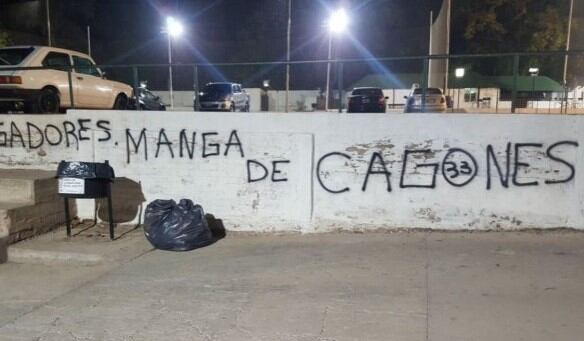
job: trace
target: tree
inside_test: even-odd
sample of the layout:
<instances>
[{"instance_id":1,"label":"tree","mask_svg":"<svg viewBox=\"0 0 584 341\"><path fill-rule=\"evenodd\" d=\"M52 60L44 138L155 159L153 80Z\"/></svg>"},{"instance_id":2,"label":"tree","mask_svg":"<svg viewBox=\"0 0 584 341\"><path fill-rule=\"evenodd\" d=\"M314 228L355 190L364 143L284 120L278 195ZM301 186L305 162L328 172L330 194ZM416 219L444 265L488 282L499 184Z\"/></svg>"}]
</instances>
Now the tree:
<instances>
[{"instance_id":1,"label":"tree","mask_svg":"<svg viewBox=\"0 0 584 341\"><path fill-rule=\"evenodd\" d=\"M567 29L568 1L564 0L455 0L453 8L454 45L453 53L487 53L559 51L565 48ZM525 72L530 66L538 66L542 72L558 77L562 68L558 57L539 57L537 58L522 58L520 65L521 71ZM501 74L511 75L513 62L511 58L497 60L489 59L473 62L473 67L482 73Z\"/></svg>"},{"instance_id":2,"label":"tree","mask_svg":"<svg viewBox=\"0 0 584 341\"><path fill-rule=\"evenodd\" d=\"M12 44L8 33L4 31L0 31L0 47L4 47Z\"/></svg>"},{"instance_id":3,"label":"tree","mask_svg":"<svg viewBox=\"0 0 584 341\"><path fill-rule=\"evenodd\" d=\"M464 40L462 47L471 53L529 51L534 52L556 50L562 48L565 44L567 25L567 9L565 0L459 0L455 2L453 17L455 25L462 29Z\"/></svg>"}]
</instances>

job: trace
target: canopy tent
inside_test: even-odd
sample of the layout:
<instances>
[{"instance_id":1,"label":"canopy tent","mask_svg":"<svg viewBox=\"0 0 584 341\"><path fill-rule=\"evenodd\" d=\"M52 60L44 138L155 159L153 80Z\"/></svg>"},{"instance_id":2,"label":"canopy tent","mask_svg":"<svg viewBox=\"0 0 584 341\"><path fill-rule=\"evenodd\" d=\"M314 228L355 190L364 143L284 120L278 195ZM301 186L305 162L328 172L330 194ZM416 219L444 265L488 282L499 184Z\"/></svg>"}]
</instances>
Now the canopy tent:
<instances>
[{"instance_id":1,"label":"canopy tent","mask_svg":"<svg viewBox=\"0 0 584 341\"><path fill-rule=\"evenodd\" d=\"M410 89L414 83L421 84L423 80L422 74L410 73L405 73L401 74L369 74L349 86L351 89L359 87L376 87L384 89Z\"/></svg>"}]
</instances>

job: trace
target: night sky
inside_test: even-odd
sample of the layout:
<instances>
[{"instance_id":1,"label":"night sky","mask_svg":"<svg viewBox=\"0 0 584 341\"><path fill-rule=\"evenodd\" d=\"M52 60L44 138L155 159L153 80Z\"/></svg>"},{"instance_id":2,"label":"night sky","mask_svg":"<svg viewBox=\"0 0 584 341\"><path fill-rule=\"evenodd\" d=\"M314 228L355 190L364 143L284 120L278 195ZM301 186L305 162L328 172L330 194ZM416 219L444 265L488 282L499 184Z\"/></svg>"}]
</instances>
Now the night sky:
<instances>
[{"instance_id":1,"label":"night sky","mask_svg":"<svg viewBox=\"0 0 584 341\"><path fill-rule=\"evenodd\" d=\"M219 61L250 58L257 60L273 60L285 54L287 7L287 0L96 0L51 0L53 37L57 45L78 49L85 49L85 25L91 26L93 43L96 47L96 56L105 62L155 62L164 60L164 36L160 33L166 15L172 15L182 20L187 28L187 33L176 46L180 56L178 61L191 62L199 56L189 51L189 44L204 54L207 59ZM349 9L352 19L352 35L374 54L391 55L403 55L412 52L425 52L425 47L418 44L400 44L400 42L416 40L420 34L427 33L429 6L429 0L392 0L340 1L293 0L293 48L298 48L296 59L323 58L326 54L326 31L322 26L327 14L327 8L337 8L340 4ZM46 33L43 8L33 17L22 9L39 7L39 0L0 0L3 9L1 26L15 33L14 38L16 44L44 43ZM351 56L359 54L349 48L344 52ZM419 30L416 36L404 36ZM125 44L121 49L117 44Z\"/></svg>"},{"instance_id":2,"label":"night sky","mask_svg":"<svg viewBox=\"0 0 584 341\"><path fill-rule=\"evenodd\" d=\"M86 27L90 25L92 34L92 55L98 64L154 64L167 62L167 39L161 31L167 15L175 16L183 22L186 28L185 35L173 43L174 63L271 61L284 60L286 53L287 0L50 0L53 40L56 46L82 51L87 50ZM292 39L293 60L326 59L328 38L324 23L330 9L342 6L348 9L351 19L350 31L335 42L336 54L343 58L368 58L372 57L425 55L428 51L429 12L440 8L441 0L293 0ZM46 32L44 0L0 0L0 28L9 32L15 44L46 44ZM282 87L284 67L200 69L201 81L228 79L242 82L247 86L258 86L263 79L271 79L275 87ZM320 86L321 79L313 81L311 75L325 73L324 65L293 66L292 87L310 89ZM164 80L159 69L141 68L141 78L148 79L154 87L164 87ZM346 74L347 82L353 81L376 70L369 65L354 65ZM184 68L178 71L178 87L193 88L192 68ZM403 62L384 66L396 72L420 72L421 65ZM125 80L132 79L130 70L107 70L110 74Z\"/></svg>"}]
</instances>

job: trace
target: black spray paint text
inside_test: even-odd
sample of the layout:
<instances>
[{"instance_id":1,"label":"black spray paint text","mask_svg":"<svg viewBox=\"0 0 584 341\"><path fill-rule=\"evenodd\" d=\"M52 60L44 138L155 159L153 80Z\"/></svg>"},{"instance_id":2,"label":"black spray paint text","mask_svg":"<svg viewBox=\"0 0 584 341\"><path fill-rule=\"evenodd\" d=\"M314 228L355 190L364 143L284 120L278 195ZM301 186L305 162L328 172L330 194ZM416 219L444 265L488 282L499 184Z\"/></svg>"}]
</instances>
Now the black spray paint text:
<instances>
[{"instance_id":1,"label":"black spray paint text","mask_svg":"<svg viewBox=\"0 0 584 341\"><path fill-rule=\"evenodd\" d=\"M576 171L574 161L565 159L560 152L579 147L578 141L560 141L547 146L541 143L507 143L505 150L497 150L492 145L488 145L481 159L477 159L472 153L460 148L450 148L440 161L436 160L434 151L427 149L406 149L402 155L399 179L399 188L419 188L434 189L437 185L437 179L439 175L450 185L456 187L464 187L473 182L479 173L479 160L484 160L486 184L486 189L491 190L497 181L504 188L508 188L512 185L520 187L568 183L574 179ZM336 182L329 179L338 170L338 165L333 169L327 168L327 163L342 160L348 167L353 160L352 156L342 152L332 152L323 156L318 160L316 170L316 177L321 187L329 193L338 194L349 192L352 188L349 184L341 186ZM361 191L366 192L372 177L382 176L387 192L392 192L393 188L392 173L388 165L388 161L380 152L374 152L369 159L366 172L360 185ZM563 169L563 175L558 176L559 170L549 171L549 177L545 179L536 179L531 176L525 176L535 169L533 164L535 160L546 163ZM527 158L525 153L538 153L538 158ZM336 188L331 184L337 183Z\"/></svg>"},{"instance_id":2,"label":"black spray paint text","mask_svg":"<svg viewBox=\"0 0 584 341\"><path fill-rule=\"evenodd\" d=\"M67 147L74 147L78 149L81 142L92 140L92 131L95 131L95 138L99 142L105 142L110 140L112 136L110 122L106 120L79 119L77 120L66 120L60 123L35 124L31 122L26 122L20 125L12 121L8 122L0 121L0 147L23 148L34 150L42 147L46 145L53 146L58 146L63 145Z\"/></svg>"},{"instance_id":3,"label":"black spray paint text","mask_svg":"<svg viewBox=\"0 0 584 341\"><path fill-rule=\"evenodd\" d=\"M198 155L204 158L223 155L227 156L232 152L239 154L241 158L245 157L243 146L236 130L231 131L227 140L224 144L216 142L220 136L218 132L208 132L198 133L194 131L181 130L173 140L165 129L161 129L156 133L155 144L149 148L147 140L147 131L145 128L138 132L126 129L125 133L126 143L126 160L128 164L131 163L132 155L139 154L143 155L143 160L148 160L150 155L154 152L154 157L157 158L163 154L173 159L176 157L193 159L195 157L198 139L200 147Z\"/></svg>"},{"instance_id":4,"label":"black spray paint text","mask_svg":"<svg viewBox=\"0 0 584 341\"><path fill-rule=\"evenodd\" d=\"M316 163L315 177L322 188L329 193L337 194L347 192L356 187L365 192L372 186L373 179L380 178L386 190L390 193L396 184L401 188L436 188L439 177L450 186L463 187L474 182L482 166L486 189L490 190L496 186L503 188L561 184L573 181L576 171L575 162L561 153L579 148L578 142L566 140L547 145L540 143L508 143L504 146L487 145L483 153L470 152L461 148L449 148L442 158L436 159L436 151L428 149L405 149L400 158L401 164L396 172L390 165L395 161L379 152L373 152L368 159L366 172L359 184L342 184L331 180L339 170L338 166L331 166L330 162L341 161L348 163L355 161L353 156L342 152L332 152L320 157ZM196 155L205 158L233 155L245 159L244 147L236 129L227 134L221 135L215 131L198 132L186 129L170 132L163 129L148 131L144 129L124 129L126 162L131 163L134 158L145 160L162 157L193 159ZM111 121L83 118L42 124L27 122L0 121L0 148L22 148L34 150L46 145L50 147L61 146L79 149L79 145L86 142L108 143L118 145L118 141L113 141ZM285 171L292 161L284 159L259 161L250 158L246 163L247 183L253 183L267 180L275 183L289 181ZM545 176L524 176L537 167L536 160L557 168ZM537 153L537 159L526 157L526 153ZM394 179L392 171L399 174L399 181Z\"/></svg>"}]
</instances>

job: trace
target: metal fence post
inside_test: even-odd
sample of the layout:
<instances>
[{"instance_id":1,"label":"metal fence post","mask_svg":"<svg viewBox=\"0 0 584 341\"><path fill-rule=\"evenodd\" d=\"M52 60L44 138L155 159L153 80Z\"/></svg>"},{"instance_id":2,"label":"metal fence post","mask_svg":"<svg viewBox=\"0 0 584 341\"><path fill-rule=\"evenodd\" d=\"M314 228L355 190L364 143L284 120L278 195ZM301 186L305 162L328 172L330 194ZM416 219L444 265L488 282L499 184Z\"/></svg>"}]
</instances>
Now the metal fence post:
<instances>
[{"instance_id":1,"label":"metal fence post","mask_svg":"<svg viewBox=\"0 0 584 341\"><path fill-rule=\"evenodd\" d=\"M519 63L520 59L519 55L514 55L513 68L513 84L512 95L511 112L514 113L516 112L517 92L518 81L519 69Z\"/></svg>"},{"instance_id":2,"label":"metal fence post","mask_svg":"<svg viewBox=\"0 0 584 341\"><path fill-rule=\"evenodd\" d=\"M497 89L496 100L496 111L494 112L498 113L499 106L500 94L501 93L500 89L501 88Z\"/></svg>"},{"instance_id":3,"label":"metal fence post","mask_svg":"<svg viewBox=\"0 0 584 341\"><path fill-rule=\"evenodd\" d=\"M429 57L425 57L423 61L423 75L421 87L422 87L422 112L426 112L426 98L428 85L428 81L429 75L428 75L430 59Z\"/></svg>"},{"instance_id":4,"label":"metal fence post","mask_svg":"<svg viewBox=\"0 0 584 341\"><path fill-rule=\"evenodd\" d=\"M139 83L139 79L138 68L135 66L132 67L133 73L133 78L134 92L135 110L141 110L139 100L139 92L138 90L140 85Z\"/></svg>"},{"instance_id":5,"label":"metal fence post","mask_svg":"<svg viewBox=\"0 0 584 341\"><path fill-rule=\"evenodd\" d=\"M199 111L200 107L199 106L199 84L198 67L196 64L193 68L193 79L194 99L194 109L195 111Z\"/></svg>"},{"instance_id":6,"label":"metal fence post","mask_svg":"<svg viewBox=\"0 0 584 341\"><path fill-rule=\"evenodd\" d=\"M70 98L70 104L72 109L75 109L74 98L74 93L72 77L72 66L70 66L67 71L68 75L69 94Z\"/></svg>"},{"instance_id":7,"label":"metal fence post","mask_svg":"<svg viewBox=\"0 0 584 341\"><path fill-rule=\"evenodd\" d=\"M566 84L564 84L564 97L562 101L562 105L561 105L564 109L564 111L561 110L560 114L568 114L568 100L569 92L568 85Z\"/></svg>"},{"instance_id":8,"label":"metal fence post","mask_svg":"<svg viewBox=\"0 0 584 341\"><path fill-rule=\"evenodd\" d=\"M337 112L342 113L343 109L343 68L344 64L340 62L337 65L337 72L338 90L339 96L338 105L339 107Z\"/></svg>"}]
</instances>

